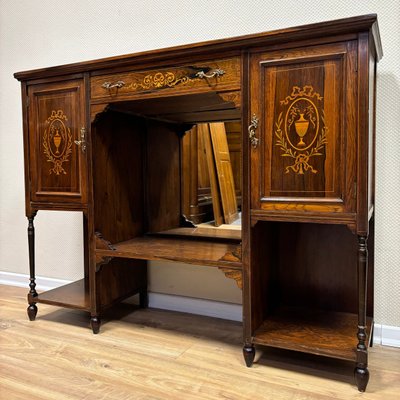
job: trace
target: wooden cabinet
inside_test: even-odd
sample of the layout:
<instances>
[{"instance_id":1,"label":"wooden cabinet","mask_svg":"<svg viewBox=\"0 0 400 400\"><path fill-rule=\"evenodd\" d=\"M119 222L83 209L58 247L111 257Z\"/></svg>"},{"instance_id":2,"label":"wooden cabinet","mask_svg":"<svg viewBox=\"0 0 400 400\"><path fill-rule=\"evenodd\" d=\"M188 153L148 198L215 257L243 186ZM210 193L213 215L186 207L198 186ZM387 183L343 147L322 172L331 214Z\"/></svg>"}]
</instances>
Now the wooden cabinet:
<instances>
[{"instance_id":1,"label":"wooden cabinet","mask_svg":"<svg viewBox=\"0 0 400 400\"><path fill-rule=\"evenodd\" d=\"M102 311L127 297L138 294L142 308L147 306L147 260L164 260L217 267L243 289L243 354L248 367L254 362L255 345L276 347L353 361L358 389L364 391L368 382L367 353L373 334L375 116L376 64L382 56L376 15L368 15L253 35L18 73L14 75L22 82L26 180L26 199L30 261L29 318L35 320L38 303L82 309L90 313L93 332L98 333ZM39 295L35 290L34 217L40 209L81 210L84 218L85 279ZM201 204L215 184L219 172L232 183L229 203L234 205L226 220L235 219L241 214L241 228L220 230L188 223L188 215L198 222L213 214ZM207 157L199 163L199 151L211 146L211 131L206 144L190 134L208 125L232 133L217 153L220 164L206 180L206 168L211 166ZM227 171L228 158L232 167Z\"/></svg>"},{"instance_id":2,"label":"wooden cabinet","mask_svg":"<svg viewBox=\"0 0 400 400\"><path fill-rule=\"evenodd\" d=\"M29 157L28 173L30 184L30 200L34 203L50 204L57 203L65 207L70 203L84 205L87 201L87 179L86 140L87 131L85 85L83 79L72 79L59 82L28 85L27 91L28 127L27 133Z\"/></svg>"}]
</instances>

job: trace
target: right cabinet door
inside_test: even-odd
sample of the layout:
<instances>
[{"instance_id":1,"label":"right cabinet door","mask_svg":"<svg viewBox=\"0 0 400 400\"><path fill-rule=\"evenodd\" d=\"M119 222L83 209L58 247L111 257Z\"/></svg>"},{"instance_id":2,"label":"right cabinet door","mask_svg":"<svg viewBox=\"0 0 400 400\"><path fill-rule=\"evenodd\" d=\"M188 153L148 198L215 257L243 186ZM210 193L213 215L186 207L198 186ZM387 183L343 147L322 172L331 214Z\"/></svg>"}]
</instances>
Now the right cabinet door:
<instances>
[{"instance_id":1,"label":"right cabinet door","mask_svg":"<svg viewBox=\"0 0 400 400\"><path fill-rule=\"evenodd\" d=\"M346 220L356 211L356 153L357 103L357 42L348 42L252 54L250 69L250 123L249 132L253 139L250 146L251 156L251 211L256 214L275 214L280 211L295 213L301 212L334 214L339 213L347 214Z\"/></svg>"}]
</instances>

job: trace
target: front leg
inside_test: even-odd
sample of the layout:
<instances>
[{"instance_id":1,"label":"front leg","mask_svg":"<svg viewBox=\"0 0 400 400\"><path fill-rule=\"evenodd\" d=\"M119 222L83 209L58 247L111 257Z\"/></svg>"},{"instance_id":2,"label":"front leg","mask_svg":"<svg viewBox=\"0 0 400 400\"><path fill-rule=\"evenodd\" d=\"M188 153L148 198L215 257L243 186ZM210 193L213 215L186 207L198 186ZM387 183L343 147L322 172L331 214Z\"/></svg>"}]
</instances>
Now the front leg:
<instances>
[{"instance_id":1,"label":"front leg","mask_svg":"<svg viewBox=\"0 0 400 400\"><path fill-rule=\"evenodd\" d=\"M253 344L245 344L243 348L243 354L245 361L247 367L251 367L253 364L253 363L255 356L255 348Z\"/></svg>"},{"instance_id":2,"label":"front leg","mask_svg":"<svg viewBox=\"0 0 400 400\"><path fill-rule=\"evenodd\" d=\"M98 315L92 315L90 321L91 328L93 332L93 334L98 334L100 329L101 321Z\"/></svg>"},{"instance_id":3,"label":"front leg","mask_svg":"<svg viewBox=\"0 0 400 400\"><path fill-rule=\"evenodd\" d=\"M356 350L356 366L354 372L356 382L359 392L365 392L369 379L368 363L367 342L366 311L367 285L368 257L367 240L367 236L358 236L358 292L359 296L358 303L359 301L358 318L358 327L357 336L358 342Z\"/></svg>"},{"instance_id":4,"label":"front leg","mask_svg":"<svg viewBox=\"0 0 400 400\"><path fill-rule=\"evenodd\" d=\"M33 221L37 212L38 211L34 211L28 218L28 235L29 257L30 281L29 285L30 289L28 296L28 301L29 305L27 309L28 316L30 321L34 321L36 317L37 313L37 308L35 299L39 295L36 291L35 274L35 230Z\"/></svg>"}]
</instances>

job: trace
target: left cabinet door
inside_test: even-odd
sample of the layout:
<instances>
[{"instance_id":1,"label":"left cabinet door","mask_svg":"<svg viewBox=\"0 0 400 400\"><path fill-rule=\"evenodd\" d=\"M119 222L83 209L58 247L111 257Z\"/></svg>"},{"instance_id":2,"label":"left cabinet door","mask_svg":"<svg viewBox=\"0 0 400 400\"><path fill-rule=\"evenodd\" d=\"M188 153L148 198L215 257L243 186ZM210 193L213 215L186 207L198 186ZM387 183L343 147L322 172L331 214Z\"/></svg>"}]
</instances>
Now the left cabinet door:
<instances>
[{"instance_id":1,"label":"left cabinet door","mask_svg":"<svg viewBox=\"0 0 400 400\"><path fill-rule=\"evenodd\" d=\"M85 85L83 79L75 79L53 83L48 83L28 86L28 104L29 166L30 194L31 202L60 205L83 205L87 203L86 119Z\"/></svg>"}]
</instances>

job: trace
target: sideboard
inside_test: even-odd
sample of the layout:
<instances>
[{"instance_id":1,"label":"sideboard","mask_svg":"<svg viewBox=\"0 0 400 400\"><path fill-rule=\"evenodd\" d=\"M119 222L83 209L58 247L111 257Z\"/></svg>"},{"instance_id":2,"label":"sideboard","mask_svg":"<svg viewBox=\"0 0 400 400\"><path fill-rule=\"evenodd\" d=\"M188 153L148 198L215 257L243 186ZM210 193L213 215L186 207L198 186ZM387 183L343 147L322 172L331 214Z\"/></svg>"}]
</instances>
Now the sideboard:
<instances>
[{"instance_id":1,"label":"sideboard","mask_svg":"<svg viewBox=\"0 0 400 400\"><path fill-rule=\"evenodd\" d=\"M254 363L255 345L269 346L353 361L358 390L365 391L369 378L367 351L373 335L375 126L376 66L382 54L376 15L367 15L275 31L16 73L22 87L26 201L28 224L30 283L28 315L34 321L38 302L88 311L93 332L99 333L101 313L129 296L138 295L140 307L147 307L147 260L164 260L217 267L229 278L235 279L243 294L243 354L248 368ZM216 123L236 123L240 160L236 157L240 187L238 213L241 219L241 229L205 229L190 220L183 206L187 180L197 169L193 151L183 149L198 148L190 132L197 126L198 135ZM34 218L39 210L81 210L83 217L84 279L43 293L35 290L35 237ZM218 178L210 173L211 185L217 178L226 179L230 166L226 149L219 152ZM211 142L207 133L201 139L206 154ZM197 202L195 190L191 196Z\"/></svg>"}]
</instances>

